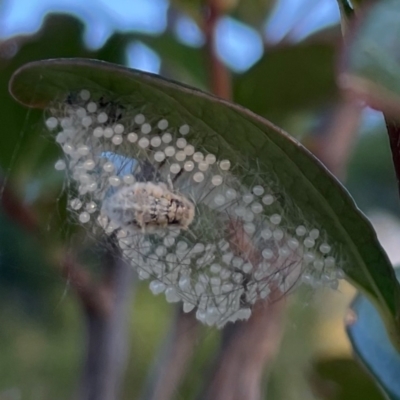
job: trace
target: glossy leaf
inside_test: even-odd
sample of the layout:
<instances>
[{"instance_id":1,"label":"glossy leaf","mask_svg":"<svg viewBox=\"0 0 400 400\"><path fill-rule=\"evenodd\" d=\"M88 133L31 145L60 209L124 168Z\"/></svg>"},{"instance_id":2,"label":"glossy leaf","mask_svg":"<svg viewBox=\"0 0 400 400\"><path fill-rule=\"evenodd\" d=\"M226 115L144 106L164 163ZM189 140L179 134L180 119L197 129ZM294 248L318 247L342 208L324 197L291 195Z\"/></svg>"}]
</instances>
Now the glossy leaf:
<instances>
[{"instance_id":1,"label":"glossy leaf","mask_svg":"<svg viewBox=\"0 0 400 400\"><path fill-rule=\"evenodd\" d=\"M0 53L6 55L7 48L11 52L7 56L0 58L0 101L2 105L2 128L7 134L2 135L0 150L0 167L6 172L12 163L11 173L21 181L25 181L29 170L30 174L29 179L32 179L32 170L39 168L44 165L52 165L57 155L57 147L52 143L41 136L42 132L38 127L41 116L35 109L29 112L11 99L7 92L8 82L13 72L19 67L29 61L45 58L66 56L95 57L95 53L90 52L84 47L83 40L84 25L75 18L63 15L51 15L46 18L40 31L34 36L22 36L14 37L0 44ZM18 162L13 158L18 156ZM116 62L115 57L112 61Z\"/></svg>"},{"instance_id":2,"label":"glossy leaf","mask_svg":"<svg viewBox=\"0 0 400 400\"><path fill-rule=\"evenodd\" d=\"M200 24L203 22L204 16L203 2L200 0L172 0L171 3L172 7L187 14L192 18L198 23Z\"/></svg>"},{"instance_id":3,"label":"glossy leaf","mask_svg":"<svg viewBox=\"0 0 400 400\"><path fill-rule=\"evenodd\" d=\"M138 41L142 42L147 45L156 52L162 59L161 67L164 75L173 79L178 79L186 83L202 88L206 87L207 77L205 66L205 59L202 48L192 48L180 43L168 32L158 36L152 36L138 33L134 33L114 34L97 53L98 58L104 60L120 60L119 63L123 64L126 58L126 46L133 42Z\"/></svg>"},{"instance_id":4,"label":"glossy leaf","mask_svg":"<svg viewBox=\"0 0 400 400\"><path fill-rule=\"evenodd\" d=\"M232 14L232 16L245 23L261 28L269 12L273 7L277 0L219 0L216 4L221 14ZM172 0L171 2L173 7L177 10L182 11L192 17L200 25L202 25L204 21L204 17L206 9L204 6L204 1L200 0Z\"/></svg>"},{"instance_id":5,"label":"glossy leaf","mask_svg":"<svg viewBox=\"0 0 400 400\"><path fill-rule=\"evenodd\" d=\"M355 361L349 358L324 358L313 363L313 373L311 377L310 382L314 392L319 395L317 397L325 400L347 400L352 399L375 400L383 400L384 398L381 392L369 374Z\"/></svg>"},{"instance_id":6,"label":"glossy leaf","mask_svg":"<svg viewBox=\"0 0 400 400\"><path fill-rule=\"evenodd\" d=\"M170 122L176 125L183 120L193 127L206 151L219 152L218 156L240 160L249 169L267 175L273 172L277 177L287 199L295 203L301 214L294 217L299 225L305 218L315 221L326 230L330 240L340 248L346 261L342 266L348 278L374 301L382 314L394 343L400 348L398 323L400 290L389 261L380 246L371 225L357 209L353 201L337 180L300 144L268 121L239 106L212 96L198 90L169 81L156 76L97 61L78 59L61 59L29 63L15 73L10 83L10 91L16 99L28 106L43 108L55 99L83 88L112 94L130 104L141 107L146 105L150 111L167 116Z\"/></svg>"},{"instance_id":7,"label":"glossy leaf","mask_svg":"<svg viewBox=\"0 0 400 400\"><path fill-rule=\"evenodd\" d=\"M396 0L382 0L374 3L361 14L359 20L354 24L353 31L349 35L349 42L344 51L342 63L342 70L339 76L339 82L343 88L367 101L371 106L397 115L400 109L400 65L398 57L398 45L400 41L400 27L398 22L400 17L400 3Z\"/></svg>"},{"instance_id":8,"label":"glossy leaf","mask_svg":"<svg viewBox=\"0 0 400 400\"><path fill-rule=\"evenodd\" d=\"M374 308L370 301L364 296L360 294L356 297L351 306L351 312L347 326L347 332L353 347L354 352L367 369L374 377L391 400L400 400L400 382L399 378L400 364L400 353L393 346L388 336L381 318Z\"/></svg>"},{"instance_id":9,"label":"glossy leaf","mask_svg":"<svg viewBox=\"0 0 400 400\"><path fill-rule=\"evenodd\" d=\"M354 15L354 11L350 4L347 0L337 0L338 5L340 13L341 26L342 34L345 36L348 30L348 26L349 22Z\"/></svg>"},{"instance_id":10,"label":"glossy leaf","mask_svg":"<svg viewBox=\"0 0 400 400\"><path fill-rule=\"evenodd\" d=\"M232 14L240 20L253 26L261 28L265 21L269 13L273 8L277 0L240 0L237 5Z\"/></svg>"},{"instance_id":11,"label":"glossy leaf","mask_svg":"<svg viewBox=\"0 0 400 400\"><path fill-rule=\"evenodd\" d=\"M397 216L399 211L398 189L396 183L396 179L391 157L391 152L386 133L383 121L378 127L361 136L354 151L348 166L347 178L346 179L347 187L352 194L358 205L363 211L372 210L377 208L382 209L389 210Z\"/></svg>"},{"instance_id":12,"label":"glossy leaf","mask_svg":"<svg viewBox=\"0 0 400 400\"><path fill-rule=\"evenodd\" d=\"M341 13L342 18L347 18L352 17L354 13L353 7L353 2L350 3L348 0L337 0L338 5Z\"/></svg>"},{"instance_id":13,"label":"glossy leaf","mask_svg":"<svg viewBox=\"0 0 400 400\"><path fill-rule=\"evenodd\" d=\"M234 99L256 113L279 122L284 120L291 113L313 109L330 105L335 99L337 93L333 68L334 60L334 49L332 44L309 43L291 46L268 50L257 64L244 74L234 77Z\"/></svg>"}]
</instances>

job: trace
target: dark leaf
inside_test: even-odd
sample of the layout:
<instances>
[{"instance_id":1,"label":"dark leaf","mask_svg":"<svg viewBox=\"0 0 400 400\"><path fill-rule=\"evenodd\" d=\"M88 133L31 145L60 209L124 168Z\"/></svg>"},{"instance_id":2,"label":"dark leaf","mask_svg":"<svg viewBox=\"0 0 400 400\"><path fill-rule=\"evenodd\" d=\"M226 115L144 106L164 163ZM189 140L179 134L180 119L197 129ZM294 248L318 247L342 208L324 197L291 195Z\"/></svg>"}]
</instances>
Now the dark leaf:
<instances>
[{"instance_id":1,"label":"dark leaf","mask_svg":"<svg viewBox=\"0 0 400 400\"><path fill-rule=\"evenodd\" d=\"M347 323L347 332L353 347L354 352L362 363L374 377L391 400L396 400L400 399L400 382L399 378L400 364L400 354L393 346L388 336L381 318L369 300L364 296L359 294L353 302L351 306Z\"/></svg>"},{"instance_id":2,"label":"dark leaf","mask_svg":"<svg viewBox=\"0 0 400 400\"><path fill-rule=\"evenodd\" d=\"M334 359L319 360L313 364L313 373L311 377L311 384L314 391L321 399L328 400L347 400L352 399L375 400L383 400L384 398L380 391L371 378L353 359L338 358Z\"/></svg>"},{"instance_id":3,"label":"dark leaf","mask_svg":"<svg viewBox=\"0 0 400 400\"><path fill-rule=\"evenodd\" d=\"M278 122L279 123L293 113L317 108L332 104L336 96L336 87L333 68L334 60L334 49L332 45L328 44L309 43L300 45L290 46L267 50L261 60L247 72L236 77L234 81L234 99L256 113Z\"/></svg>"},{"instance_id":4,"label":"dark leaf","mask_svg":"<svg viewBox=\"0 0 400 400\"><path fill-rule=\"evenodd\" d=\"M370 297L382 314L394 343L400 348L398 324L400 289L389 261L380 246L370 224L355 206L353 201L337 180L300 144L268 121L239 106L214 97L198 90L169 81L156 76L96 61L77 59L59 59L27 64L15 73L10 83L11 93L21 102L32 107L43 108L56 99L86 87L95 93L106 93L137 107L146 107L146 112L153 115L165 115L173 126L177 126L184 121L191 126L197 141L201 143L205 151L215 153L221 159L226 158L235 162L232 171L246 186L251 185L255 178L242 177L242 168L266 177L265 185L271 185L268 177L275 176L279 184L280 195L294 227L308 221L312 221L323 229L328 241L340 250L340 265L351 282Z\"/></svg>"},{"instance_id":5,"label":"dark leaf","mask_svg":"<svg viewBox=\"0 0 400 400\"><path fill-rule=\"evenodd\" d=\"M349 32L348 43L345 47L342 62L342 69L338 79L341 86L351 94L359 97L367 101L369 105L397 116L400 109L400 68L398 53L398 45L400 41L400 26L398 22L400 17L400 3L396 0L384 0L375 3L365 10L353 27L353 31Z\"/></svg>"}]
</instances>

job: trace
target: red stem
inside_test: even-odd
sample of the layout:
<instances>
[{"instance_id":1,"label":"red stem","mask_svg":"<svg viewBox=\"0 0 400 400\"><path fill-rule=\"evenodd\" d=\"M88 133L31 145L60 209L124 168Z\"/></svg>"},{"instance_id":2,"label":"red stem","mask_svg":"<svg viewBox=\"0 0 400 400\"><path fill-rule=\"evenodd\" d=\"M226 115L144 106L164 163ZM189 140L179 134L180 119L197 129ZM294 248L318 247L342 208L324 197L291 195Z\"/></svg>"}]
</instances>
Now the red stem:
<instances>
[{"instance_id":1,"label":"red stem","mask_svg":"<svg viewBox=\"0 0 400 400\"><path fill-rule=\"evenodd\" d=\"M256 400L261 399L261 382L265 365L270 365L278 349L282 333L282 322L285 308L283 299L280 294L280 302L272 297L277 296L275 292L270 299L270 303L260 302L254 308L252 316L247 322L238 322L228 325L223 331L223 340L219 354L214 363L214 372L205 390L205 399L210 400L222 399L227 400L237 400L241 399ZM210 76L211 88L214 94L230 101L232 94L230 73L217 56L215 45L215 36L216 24L223 11L219 0L208 0L208 14L205 19L206 47L207 60L210 70ZM248 243L239 243L248 250Z\"/></svg>"},{"instance_id":2,"label":"red stem","mask_svg":"<svg viewBox=\"0 0 400 400\"><path fill-rule=\"evenodd\" d=\"M107 314L109 311L109 302L105 290L93 284L90 274L78 264L72 255L64 251L61 255L51 256L51 261L53 265L59 267L63 276L67 279L78 295L86 309L99 314ZM36 239L40 241L43 248L49 248L48 244L45 239L42 228L34 211L17 196L8 183L4 183L4 179L0 178L0 186L4 184L0 199L1 205L8 216L25 231L33 235Z\"/></svg>"},{"instance_id":3,"label":"red stem","mask_svg":"<svg viewBox=\"0 0 400 400\"><path fill-rule=\"evenodd\" d=\"M231 83L230 74L228 70L217 56L215 37L216 26L219 19L222 14L222 11L220 6L218 0L207 0L207 7L205 11L204 26L204 30L206 38L206 60L209 71L211 91L216 95L227 100L231 99Z\"/></svg>"}]
</instances>

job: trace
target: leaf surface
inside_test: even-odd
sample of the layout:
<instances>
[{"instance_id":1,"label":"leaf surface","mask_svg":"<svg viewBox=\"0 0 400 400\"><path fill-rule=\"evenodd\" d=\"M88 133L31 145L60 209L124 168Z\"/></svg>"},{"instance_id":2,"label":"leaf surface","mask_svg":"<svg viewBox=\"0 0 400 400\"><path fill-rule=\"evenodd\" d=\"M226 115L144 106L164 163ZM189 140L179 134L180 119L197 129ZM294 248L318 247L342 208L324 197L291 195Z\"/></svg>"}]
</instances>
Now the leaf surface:
<instances>
[{"instance_id":1,"label":"leaf surface","mask_svg":"<svg viewBox=\"0 0 400 400\"><path fill-rule=\"evenodd\" d=\"M367 101L373 107L397 115L400 110L400 63L398 55L398 46L400 42L400 3L396 0L385 0L375 2L369 7L365 7L349 33L348 43L344 49L339 82L344 89Z\"/></svg>"},{"instance_id":2,"label":"leaf surface","mask_svg":"<svg viewBox=\"0 0 400 400\"><path fill-rule=\"evenodd\" d=\"M354 314L351 318L351 322L347 326L347 332L355 352L359 359L374 377L391 400L400 400L400 382L399 378L400 364L400 355L393 346L388 336L381 318L369 300L364 296L359 294L351 305L351 309Z\"/></svg>"},{"instance_id":3,"label":"leaf surface","mask_svg":"<svg viewBox=\"0 0 400 400\"><path fill-rule=\"evenodd\" d=\"M233 104L190 87L166 80L154 75L131 70L108 63L84 59L58 59L29 63L17 71L10 82L10 91L18 101L31 107L45 108L56 99L65 98L68 93L79 91L83 88L108 94L136 107L147 107L145 111L166 116L171 123L177 125L184 121L192 127L198 141L204 146L205 150L244 165L249 171L257 171L261 175L276 177L288 203L287 207L293 205L292 216L294 225L306 221L313 221L325 231L328 238L340 251L343 261L341 266L349 280L370 297L382 314L394 343L400 348L398 323L400 290L389 260L377 241L376 235L370 224L357 208L344 188L302 145L271 123L239 105Z\"/></svg>"}]
</instances>

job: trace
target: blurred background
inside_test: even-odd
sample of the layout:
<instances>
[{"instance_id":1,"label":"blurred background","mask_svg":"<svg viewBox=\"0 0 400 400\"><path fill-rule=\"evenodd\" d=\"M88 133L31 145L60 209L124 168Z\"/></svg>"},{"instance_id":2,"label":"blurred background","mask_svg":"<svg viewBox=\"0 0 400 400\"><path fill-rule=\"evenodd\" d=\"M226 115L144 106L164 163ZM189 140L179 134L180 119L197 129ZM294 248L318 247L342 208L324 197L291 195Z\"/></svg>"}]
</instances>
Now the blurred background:
<instances>
[{"instance_id":1,"label":"blurred background","mask_svg":"<svg viewBox=\"0 0 400 400\"><path fill-rule=\"evenodd\" d=\"M75 398L77 390L83 400L82 384L90 337L90 307L80 291L90 277L90 287L105 288L108 276L98 244L91 242L66 216L62 175L53 169L59 154L57 146L42 131L42 113L19 106L8 93L8 82L13 71L26 62L54 57L86 57L100 59L155 73L227 97L272 121L300 140L323 161L344 183L362 210L370 216L394 264L400 262L400 255L393 239L400 231L398 197L383 118L380 113L344 101L335 86L335 71L341 47L340 16L336 0L222 0L205 2L198 0L0 0L0 194L1 198L0 221L0 400L59 400ZM323 287L312 293L301 290L285 299L282 342L275 358L268 363L263 384L263 398L276 400L343 399L383 399L373 382L352 357L343 322L354 290L344 282L336 292ZM181 316L161 297L153 297L148 288L131 277L124 290L124 317L119 322L125 351L118 383L118 399L151 399L150 389L168 363L163 357L166 338L174 335L174 325ZM220 339L220 332L204 327L186 327L189 337L196 328L193 351L171 399L195 399L203 391ZM61 252L68 254L73 252L83 267L83 280L77 285L60 260ZM222 89L216 84L214 62L218 65L227 83Z\"/></svg>"}]
</instances>

